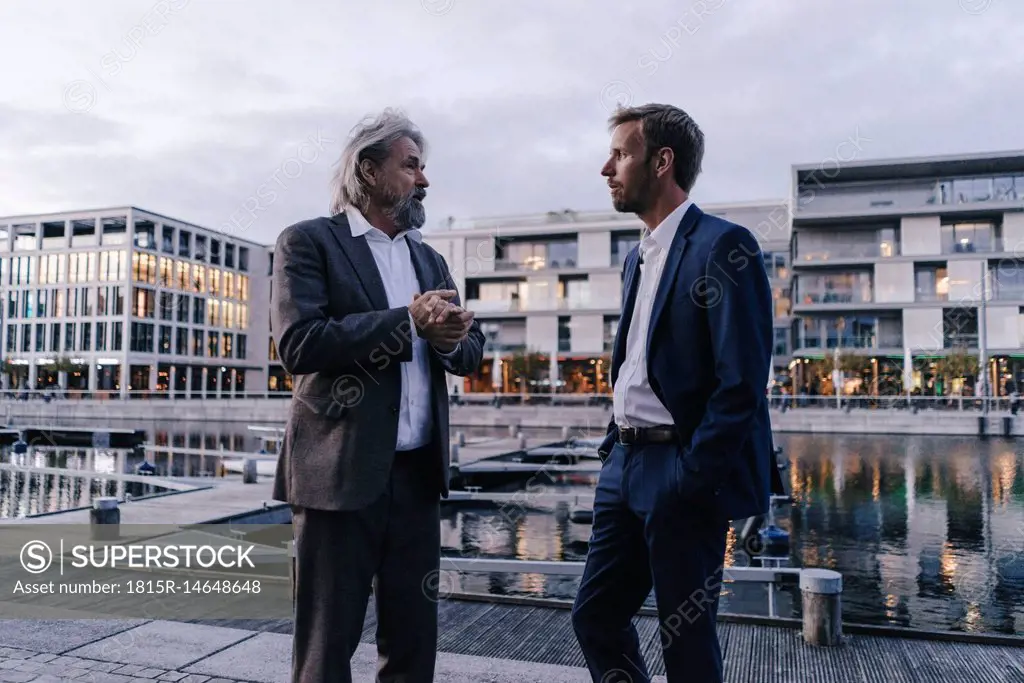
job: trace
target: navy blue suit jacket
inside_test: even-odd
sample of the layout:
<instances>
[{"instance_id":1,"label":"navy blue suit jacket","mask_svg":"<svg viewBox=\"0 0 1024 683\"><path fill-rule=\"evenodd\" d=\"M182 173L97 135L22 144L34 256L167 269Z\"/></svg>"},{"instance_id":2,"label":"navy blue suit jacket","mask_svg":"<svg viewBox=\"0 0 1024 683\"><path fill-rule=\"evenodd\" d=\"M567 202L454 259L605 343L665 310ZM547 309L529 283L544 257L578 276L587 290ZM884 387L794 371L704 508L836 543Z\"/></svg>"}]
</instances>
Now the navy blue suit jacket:
<instances>
[{"instance_id":1,"label":"navy blue suit jacket","mask_svg":"<svg viewBox=\"0 0 1024 683\"><path fill-rule=\"evenodd\" d=\"M729 520L767 513L775 461L766 390L771 370L773 339L773 304L771 290L758 242L748 229L703 212L694 204L684 214L667 257L654 302L647 343L647 369L650 386L672 416L682 445L679 488L696 504L709 504ZM613 386L622 364L639 282L639 251L636 247L628 253L623 270L623 307L612 358ZM614 444L618 430L613 418L601 449L603 458Z\"/></svg>"}]
</instances>

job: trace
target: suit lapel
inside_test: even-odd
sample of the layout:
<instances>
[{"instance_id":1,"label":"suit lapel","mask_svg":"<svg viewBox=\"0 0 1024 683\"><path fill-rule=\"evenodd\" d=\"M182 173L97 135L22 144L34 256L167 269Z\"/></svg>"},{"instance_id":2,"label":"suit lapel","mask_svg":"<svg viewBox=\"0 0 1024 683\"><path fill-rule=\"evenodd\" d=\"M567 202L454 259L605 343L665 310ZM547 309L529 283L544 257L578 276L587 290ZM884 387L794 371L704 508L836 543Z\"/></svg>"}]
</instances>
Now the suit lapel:
<instances>
[{"instance_id":1,"label":"suit lapel","mask_svg":"<svg viewBox=\"0 0 1024 683\"><path fill-rule=\"evenodd\" d=\"M406 237L411 259L420 287L420 292L445 288L445 280L438 267L436 259L432 258L425 248L419 241Z\"/></svg>"},{"instance_id":2,"label":"suit lapel","mask_svg":"<svg viewBox=\"0 0 1024 683\"><path fill-rule=\"evenodd\" d=\"M651 341L659 320L675 282L677 273L688 243L688 236L696 226L702 213L694 203L689 208L681 219L670 249L659 281L656 295L653 303L646 342L647 358L650 362L651 354Z\"/></svg>"},{"instance_id":3,"label":"suit lapel","mask_svg":"<svg viewBox=\"0 0 1024 683\"><path fill-rule=\"evenodd\" d=\"M375 310L383 310L389 308L386 291L384 287L383 281L369 246L364 237L353 237L346 215L342 213L332 217L336 227L331 231L345 255L351 264Z\"/></svg>"},{"instance_id":4,"label":"suit lapel","mask_svg":"<svg viewBox=\"0 0 1024 683\"><path fill-rule=\"evenodd\" d=\"M624 275L624 294L622 314L617 328L613 354L612 379L614 383L625 355L627 338L635 303L639 282L639 247L636 247L627 257Z\"/></svg>"}]
</instances>

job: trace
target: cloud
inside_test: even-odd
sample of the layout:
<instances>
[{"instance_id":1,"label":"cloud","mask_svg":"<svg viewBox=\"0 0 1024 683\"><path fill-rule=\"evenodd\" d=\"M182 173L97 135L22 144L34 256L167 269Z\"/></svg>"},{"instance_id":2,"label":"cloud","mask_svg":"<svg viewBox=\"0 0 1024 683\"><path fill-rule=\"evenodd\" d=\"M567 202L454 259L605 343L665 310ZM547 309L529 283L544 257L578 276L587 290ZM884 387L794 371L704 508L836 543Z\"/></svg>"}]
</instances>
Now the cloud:
<instances>
[{"instance_id":1,"label":"cloud","mask_svg":"<svg viewBox=\"0 0 1024 683\"><path fill-rule=\"evenodd\" d=\"M606 87L621 83L634 102L667 101L688 110L704 129L709 144L696 198L702 203L783 197L789 192L789 165L819 161L856 132L871 139L863 158L1024 149L1024 133L1012 115L1024 105L1016 79L1024 50L1012 27L1024 24L1024 4L972 2L968 13L960 0L831 2L743 3L732 0L631 3L526 0L512 5L446 0L443 13L427 11L420 0L386 0L353 10L344 4L306 0L285 5L259 0L208 3L162 0L144 6L124 0L77 6L49 0L18 8L0 6L0 59L10 64L0 102L0 216L129 203L213 228L226 224L312 134L335 139L247 223L246 236L269 244L286 224L327 212L329 172L348 129L362 116L386 106L402 106L430 138L428 220L434 226L450 215L466 217L609 207L607 192L599 173L608 146ZM157 33L139 32L160 2L176 4ZM125 57L114 74L108 59L112 52ZM47 50L39 50L38 35L47 35Z\"/></svg>"}]
</instances>

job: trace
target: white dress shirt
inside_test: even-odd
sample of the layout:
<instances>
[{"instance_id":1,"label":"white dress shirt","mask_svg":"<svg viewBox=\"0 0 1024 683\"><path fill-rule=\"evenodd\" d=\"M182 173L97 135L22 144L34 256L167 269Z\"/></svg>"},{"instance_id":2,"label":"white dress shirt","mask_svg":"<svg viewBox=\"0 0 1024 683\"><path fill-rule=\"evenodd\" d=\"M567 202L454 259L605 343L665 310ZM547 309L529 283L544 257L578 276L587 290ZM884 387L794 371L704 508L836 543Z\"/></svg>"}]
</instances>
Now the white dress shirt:
<instances>
[{"instance_id":1,"label":"white dress shirt","mask_svg":"<svg viewBox=\"0 0 1024 683\"><path fill-rule=\"evenodd\" d=\"M613 391L613 407L615 422L621 427L644 427L673 424L672 416L650 387L647 371L647 341L652 309L667 257L679 225L685 213L693 203L691 199L687 199L671 213L652 231L644 227L639 247L641 262L639 268L639 280L634 308L627 332L625 354Z\"/></svg>"},{"instance_id":2,"label":"white dress shirt","mask_svg":"<svg viewBox=\"0 0 1024 683\"><path fill-rule=\"evenodd\" d=\"M413 229L402 232L392 240L382 231L372 226L357 208L350 206L345 209L353 237L363 236L369 246L383 282L389 306L394 309L411 304L414 294L422 292L412 261L408 240L423 241L419 230ZM410 450L426 445L430 439L432 423L431 384L427 342L417 335L415 323L409 315L413 339L413 356L411 362L400 363L402 383L396 450ZM457 352L458 347L450 354L438 353L447 358Z\"/></svg>"}]
</instances>

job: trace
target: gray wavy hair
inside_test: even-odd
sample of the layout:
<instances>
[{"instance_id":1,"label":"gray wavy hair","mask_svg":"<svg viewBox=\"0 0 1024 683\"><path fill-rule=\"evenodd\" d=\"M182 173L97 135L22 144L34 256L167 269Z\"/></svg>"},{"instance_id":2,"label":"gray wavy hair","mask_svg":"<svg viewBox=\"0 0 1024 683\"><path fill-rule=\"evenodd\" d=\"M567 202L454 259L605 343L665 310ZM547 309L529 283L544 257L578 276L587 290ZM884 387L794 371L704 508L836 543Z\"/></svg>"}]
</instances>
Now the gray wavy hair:
<instances>
[{"instance_id":1,"label":"gray wavy hair","mask_svg":"<svg viewBox=\"0 0 1024 683\"><path fill-rule=\"evenodd\" d=\"M331 202L330 211L333 216L351 205L365 212L369 198L369 190L359 169L360 162L367 159L379 164L387 158L393 143L403 137L409 137L419 147L422 157L426 158L426 141L419 129L401 110L388 108L376 116L368 116L353 128L338 161L330 185Z\"/></svg>"}]
</instances>

